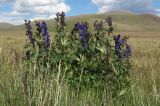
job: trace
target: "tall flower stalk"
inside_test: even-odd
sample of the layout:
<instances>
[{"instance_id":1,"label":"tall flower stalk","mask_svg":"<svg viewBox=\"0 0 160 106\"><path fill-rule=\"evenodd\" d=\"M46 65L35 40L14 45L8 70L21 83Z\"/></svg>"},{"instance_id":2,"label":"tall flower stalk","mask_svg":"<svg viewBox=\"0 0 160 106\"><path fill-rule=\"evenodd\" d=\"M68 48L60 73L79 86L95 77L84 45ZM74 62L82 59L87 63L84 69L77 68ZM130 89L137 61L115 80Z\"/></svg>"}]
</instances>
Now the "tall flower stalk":
<instances>
[{"instance_id":1,"label":"tall flower stalk","mask_svg":"<svg viewBox=\"0 0 160 106\"><path fill-rule=\"evenodd\" d=\"M50 46L50 35L49 34L47 25L45 21L43 21L40 23L41 33L43 39L43 43L46 48L49 48Z\"/></svg>"},{"instance_id":2,"label":"tall flower stalk","mask_svg":"<svg viewBox=\"0 0 160 106\"><path fill-rule=\"evenodd\" d=\"M97 32L103 30L103 24L102 20L99 24L98 22L97 19L94 23L95 32L96 30Z\"/></svg>"},{"instance_id":3,"label":"tall flower stalk","mask_svg":"<svg viewBox=\"0 0 160 106\"><path fill-rule=\"evenodd\" d=\"M56 13L56 18L55 19L56 23L56 27L59 28L65 29L64 28L66 24L65 21L65 12L62 11L62 13L58 13L60 12Z\"/></svg>"},{"instance_id":4,"label":"tall flower stalk","mask_svg":"<svg viewBox=\"0 0 160 106\"><path fill-rule=\"evenodd\" d=\"M76 25L76 29L78 29L80 38L82 45L84 48L88 48L88 38L89 40L88 36L89 37L87 32L88 30L88 24L85 22L81 22L83 23L80 23Z\"/></svg>"},{"instance_id":5,"label":"tall flower stalk","mask_svg":"<svg viewBox=\"0 0 160 106\"><path fill-rule=\"evenodd\" d=\"M120 59L121 57L121 47L122 45L121 40L121 36L119 35L115 36L113 38L115 42L115 53Z\"/></svg>"},{"instance_id":6,"label":"tall flower stalk","mask_svg":"<svg viewBox=\"0 0 160 106\"><path fill-rule=\"evenodd\" d=\"M130 45L128 45L126 41L127 39L125 36L122 40L121 35L116 35L118 36L114 36L113 38L115 42L115 54L116 54L118 58L123 58L121 57L128 58L131 56L131 49ZM122 49L123 47L124 49L125 50Z\"/></svg>"},{"instance_id":7,"label":"tall flower stalk","mask_svg":"<svg viewBox=\"0 0 160 106\"><path fill-rule=\"evenodd\" d=\"M100 32L102 32L104 28L103 26L103 22L102 21L98 22L97 19L94 23L94 29L96 33L95 35L97 40L99 40L101 36L99 36L103 34Z\"/></svg>"},{"instance_id":8,"label":"tall flower stalk","mask_svg":"<svg viewBox=\"0 0 160 106\"><path fill-rule=\"evenodd\" d=\"M124 54L125 59L126 58L130 58L131 57L132 49L131 51L131 46L127 44L126 45L125 51Z\"/></svg>"},{"instance_id":9,"label":"tall flower stalk","mask_svg":"<svg viewBox=\"0 0 160 106\"><path fill-rule=\"evenodd\" d=\"M30 20L25 20L25 25L26 33L26 37L27 35L30 41L33 45L34 47L34 41L32 29L31 22Z\"/></svg>"},{"instance_id":10,"label":"tall flower stalk","mask_svg":"<svg viewBox=\"0 0 160 106\"><path fill-rule=\"evenodd\" d=\"M36 24L38 35L40 35L41 31L41 26L40 22L35 21L37 22L35 22Z\"/></svg>"},{"instance_id":11,"label":"tall flower stalk","mask_svg":"<svg viewBox=\"0 0 160 106\"><path fill-rule=\"evenodd\" d=\"M114 29L112 25L112 17L107 17L106 19L106 23L107 22L109 27L108 34L108 35L113 34L113 31Z\"/></svg>"}]
</instances>

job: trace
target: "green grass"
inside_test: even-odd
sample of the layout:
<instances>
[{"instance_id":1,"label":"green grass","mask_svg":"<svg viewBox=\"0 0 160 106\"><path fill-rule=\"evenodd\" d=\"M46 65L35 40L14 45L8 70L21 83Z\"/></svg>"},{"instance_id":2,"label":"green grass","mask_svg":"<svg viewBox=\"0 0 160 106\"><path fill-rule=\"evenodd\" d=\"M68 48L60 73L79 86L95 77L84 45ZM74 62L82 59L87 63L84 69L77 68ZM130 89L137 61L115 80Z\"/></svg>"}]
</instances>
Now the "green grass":
<instances>
[{"instance_id":1,"label":"green grass","mask_svg":"<svg viewBox=\"0 0 160 106\"><path fill-rule=\"evenodd\" d=\"M26 82L33 83L31 84L34 88L34 94L29 94L28 100L26 100L25 89L27 88L23 85L23 81L25 81L25 70L31 71L35 71L30 67L24 67L21 59L23 56L23 48L26 41L25 34L24 32L10 31L12 32L0 32L0 48L2 48L0 55L0 106L24 106L29 104L33 106L103 106L102 103L105 106L159 106L160 104L160 45L160 32L124 32L123 35L130 35L131 37L129 41L132 46L133 50L133 54L132 58L133 64L133 71L130 73L132 85L131 86L131 91L127 95L122 98L124 99L119 99L113 100L106 85L106 89L96 88L98 89L86 89L82 90L80 94L76 96L76 90L72 90L65 82L59 82L59 75L61 72L59 69L59 74L55 75L57 77L47 77L44 81L41 75L40 77L33 79L30 75L29 78Z\"/></svg>"}]
</instances>

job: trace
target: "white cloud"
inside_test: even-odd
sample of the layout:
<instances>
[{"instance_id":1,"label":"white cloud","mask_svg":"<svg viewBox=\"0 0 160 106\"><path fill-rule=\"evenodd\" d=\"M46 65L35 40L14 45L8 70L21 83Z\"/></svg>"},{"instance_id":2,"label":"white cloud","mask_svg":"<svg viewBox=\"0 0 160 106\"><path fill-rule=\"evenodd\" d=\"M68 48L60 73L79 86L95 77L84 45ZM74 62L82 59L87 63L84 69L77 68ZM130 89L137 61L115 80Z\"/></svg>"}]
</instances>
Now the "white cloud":
<instances>
[{"instance_id":1,"label":"white cloud","mask_svg":"<svg viewBox=\"0 0 160 106\"><path fill-rule=\"evenodd\" d=\"M160 9L156 9L156 11L160 12Z\"/></svg>"},{"instance_id":2,"label":"white cloud","mask_svg":"<svg viewBox=\"0 0 160 106\"><path fill-rule=\"evenodd\" d=\"M0 3L9 2L7 3L12 2L16 0L14 0L1 0Z\"/></svg>"},{"instance_id":3,"label":"white cloud","mask_svg":"<svg viewBox=\"0 0 160 106\"><path fill-rule=\"evenodd\" d=\"M92 3L98 6L99 6L99 11L97 12L101 13L108 12L108 11L121 10L126 10L137 13L148 13L157 14L160 12L158 11L157 10L153 5L153 2L157 0L91 0Z\"/></svg>"},{"instance_id":4,"label":"white cloud","mask_svg":"<svg viewBox=\"0 0 160 106\"><path fill-rule=\"evenodd\" d=\"M15 0L0 0L0 6L4 5L5 4L11 4L15 2Z\"/></svg>"},{"instance_id":5,"label":"white cloud","mask_svg":"<svg viewBox=\"0 0 160 106\"><path fill-rule=\"evenodd\" d=\"M156 9L156 10L158 14L156 15L160 16L160 9Z\"/></svg>"},{"instance_id":6,"label":"white cloud","mask_svg":"<svg viewBox=\"0 0 160 106\"><path fill-rule=\"evenodd\" d=\"M27 19L31 18L32 19L37 19L35 18L40 19L38 18L42 19L42 18L46 19L53 18L53 16L54 16L56 12L62 12L60 11L69 12L70 10L70 6L66 4L64 0L1 0L0 3L12 3L12 11L6 13L2 13L1 11L0 16L0 22L8 22L14 24L21 24L23 20L27 18Z\"/></svg>"}]
</instances>

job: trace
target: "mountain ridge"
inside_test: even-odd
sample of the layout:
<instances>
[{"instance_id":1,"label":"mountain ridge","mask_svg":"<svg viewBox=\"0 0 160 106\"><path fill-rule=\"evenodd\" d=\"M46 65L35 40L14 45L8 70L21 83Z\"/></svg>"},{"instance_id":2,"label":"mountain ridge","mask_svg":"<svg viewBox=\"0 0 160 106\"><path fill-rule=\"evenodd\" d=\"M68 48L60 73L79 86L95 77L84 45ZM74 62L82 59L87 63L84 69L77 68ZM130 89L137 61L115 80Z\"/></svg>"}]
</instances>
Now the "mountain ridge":
<instances>
[{"instance_id":1,"label":"mountain ridge","mask_svg":"<svg viewBox=\"0 0 160 106\"><path fill-rule=\"evenodd\" d=\"M136 14L131 12L121 11L112 11L114 12L110 12L101 14L84 14L76 16L72 16L66 17L66 22L68 26L68 29L71 29L73 27L74 23L84 21L88 21L91 27L92 26L94 25L92 25L95 20L105 20L109 16L111 16L113 19L113 24L115 28L115 30L120 31L154 31L160 31L160 17L150 14ZM6 23L0 23L0 31L20 31L24 30L24 25L14 25ZM52 20L46 20L47 23L50 31L53 31L55 23L54 19L50 19ZM34 22L31 23L34 24ZM93 29L93 28L94 27L90 28Z\"/></svg>"}]
</instances>

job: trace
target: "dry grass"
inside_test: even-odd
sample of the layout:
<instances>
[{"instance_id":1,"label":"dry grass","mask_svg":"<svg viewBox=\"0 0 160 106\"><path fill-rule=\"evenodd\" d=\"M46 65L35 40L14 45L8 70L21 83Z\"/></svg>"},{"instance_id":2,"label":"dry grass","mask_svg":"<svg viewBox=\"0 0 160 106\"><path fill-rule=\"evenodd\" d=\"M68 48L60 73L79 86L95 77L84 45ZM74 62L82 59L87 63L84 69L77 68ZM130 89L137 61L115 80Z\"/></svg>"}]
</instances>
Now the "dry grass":
<instances>
[{"instance_id":1,"label":"dry grass","mask_svg":"<svg viewBox=\"0 0 160 106\"><path fill-rule=\"evenodd\" d=\"M160 71L160 32L123 32L122 35L130 36L130 40L129 41L132 46L133 52L133 60L136 66L137 66L135 71L141 67L143 66L144 68L147 67L150 69L152 67L153 69L157 69L157 71ZM16 32L11 31L9 32L0 32L0 44L1 52L5 54L7 53L5 52L10 50L8 49L15 49L20 52L24 51L23 50L24 45L26 41L25 32L19 31L14 31ZM115 33L118 34L118 33L119 32ZM160 75L160 72L159 73Z\"/></svg>"},{"instance_id":2,"label":"dry grass","mask_svg":"<svg viewBox=\"0 0 160 106\"><path fill-rule=\"evenodd\" d=\"M129 41L132 46L133 50L133 54L132 58L133 64L133 71L131 72L132 86L132 95L134 95L133 100L133 105L150 105L152 106L153 104L158 106L160 99L160 49L160 32L125 32L121 34L124 35L130 35L130 39ZM0 32L0 45L1 51L0 59L1 61L2 57L7 57L12 59L8 59L10 60L14 60L12 58L15 58L15 51L12 50L16 50L17 53L22 55L23 48L26 41L25 33L23 32ZM2 83L7 83L7 78L12 76L13 77L10 73L18 74L14 76L16 76L21 73L18 71L19 65L16 71L12 72L9 69L10 69L14 68L12 66L8 66L11 68L8 68L5 66L0 65L2 70L0 73L1 81L6 81ZM5 61L7 65L12 64L8 62L10 61ZM1 86L1 82L0 82L0 88ZM2 64L5 65L5 63ZM66 102L68 102L67 99ZM5 72L8 71L10 72ZM64 89L66 88L61 88ZM1 99L1 94L0 97Z\"/></svg>"}]
</instances>

